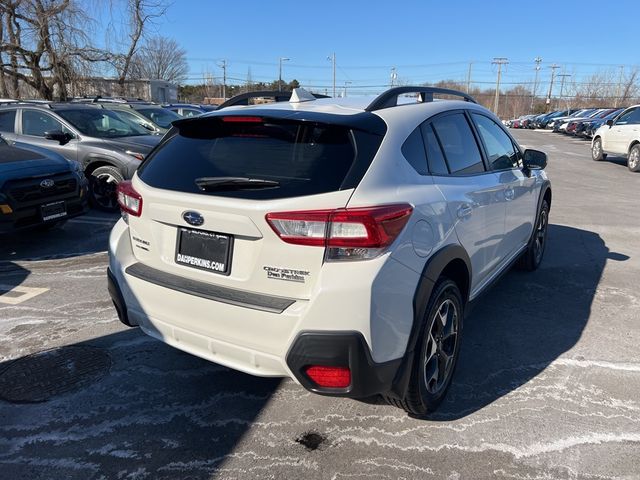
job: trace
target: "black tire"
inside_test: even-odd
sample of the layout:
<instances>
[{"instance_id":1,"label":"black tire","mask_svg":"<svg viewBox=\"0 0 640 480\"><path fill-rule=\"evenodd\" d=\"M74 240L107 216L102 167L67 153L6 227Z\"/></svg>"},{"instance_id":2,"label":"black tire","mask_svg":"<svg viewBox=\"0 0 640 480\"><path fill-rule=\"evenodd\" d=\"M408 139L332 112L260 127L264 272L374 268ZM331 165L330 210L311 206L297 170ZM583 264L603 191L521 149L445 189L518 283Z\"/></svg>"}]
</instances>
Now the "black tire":
<instances>
[{"instance_id":1,"label":"black tire","mask_svg":"<svg viewBox=\"0 0 640 480\"><path fill-rule=\"evenodd\" d=\"M527 248L520 258L517 265L520 270L533 271L539 267L542 261L547 241L547 236L550 207L546 199L542 203L536 219L536 224Z\"/></svg>"},{"instance_id":2,"label":"black tire","mask_svg":"<svg viewBox=\"0 0 640 480\"><path fill-rule=\"evenodd\" d=\"M628 167L631 172L640 172L640 144L635 144L631 149L629 153L627 163Z\"/></svg>"},{"instance_id":3,"label":"black tire","mask_svg":"<svg viewBox=\"0 0 640 480\"><path fill-rule=\"evenodd\" d=\"M97 209L108 212L115 212L119 210L117 199L117 194L116 190L117 184L124 180L124 177L118 168L110 165L98 167L89 174L89 197L91 205Z\"/></svg>"},{"instance_id":4,"label":"black tire","mask_svg":"<svg viewBox=\"0 0 640 480\"><path fill-rule=\"evenodd\" d=\"M607 154L603 153L602 146L601 138L599 137L594 140L593 141L591 151L592 155L592 159L595 161L601 161L606 159L607 155Z\"/></svg>"},{"instance_id":5,"label":"black tire","mask_svg":"<svg viewBox=\"0 0 640 480\"><path fill-rule=\"evenodd\" d=\"M421 334L417 344L419 350L412 367L408 389L402 400L387 397L387 401L395 406L403 409L414 417L422 417L436 410L445 397L454 374L459 353L462 328L462 321L464 314L464 305L460 291L456 283L442 276L435 285L428 303ZM443 316L447 317L443 324L442 320Z\"/></svg>"}]
</instances>

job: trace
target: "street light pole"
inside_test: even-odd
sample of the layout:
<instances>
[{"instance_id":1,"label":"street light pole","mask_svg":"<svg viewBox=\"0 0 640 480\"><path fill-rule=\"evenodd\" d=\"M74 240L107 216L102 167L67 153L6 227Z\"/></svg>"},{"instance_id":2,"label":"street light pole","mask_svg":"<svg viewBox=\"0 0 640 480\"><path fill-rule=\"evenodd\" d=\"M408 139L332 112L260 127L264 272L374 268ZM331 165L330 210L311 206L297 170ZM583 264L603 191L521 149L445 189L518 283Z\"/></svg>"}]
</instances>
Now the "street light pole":
<instances>
[{"instance_id":1,"label":"street light pole","mask_svg":"<svg viewBox=\"0 0 640 480\"><path fill-rule=\"evenodd\" d=\"M347 85L353 83L350 81L345 81L344 83L344 87L343 98L346 98L347 96Z\"/></svg>"},{"instance_id":2,"label":"street light pole","mask_svg":"<svg viewBox=\"0 0 640 480\"><path fill-rule=\"evenodd\" d=\"M534 101L537 89L539 72L541 67L540 66L541 61L542 63L542 58L537 56L534 60L535 64L536 62L535 73L535 77L532 94L531 100L530 111L533 112Z\"/></svg>"},{"instance_id":3,"label":"street light pole","mask_svg":"<svg viewBox=\"0 0 640 480\"><path fill-rule=\"evenodd\" d=\"M335 99L336 95L336 56L335 51L332 55L327 57L327 61L328 60L332 61L333 71L333 96Z\"/></svg>"},{"instance_id":4,"label":"street light pole","mask_svg":"<svg viewBox=\"0 0 640 480\"><path fill-rule=\"evenodd\" d=\"M284 57L280 57L279 60L279 76L278 87L278 91L282 91L282 62L285 61L289 61L290 59L291 58Z\"/></svg>"}]
</instances>

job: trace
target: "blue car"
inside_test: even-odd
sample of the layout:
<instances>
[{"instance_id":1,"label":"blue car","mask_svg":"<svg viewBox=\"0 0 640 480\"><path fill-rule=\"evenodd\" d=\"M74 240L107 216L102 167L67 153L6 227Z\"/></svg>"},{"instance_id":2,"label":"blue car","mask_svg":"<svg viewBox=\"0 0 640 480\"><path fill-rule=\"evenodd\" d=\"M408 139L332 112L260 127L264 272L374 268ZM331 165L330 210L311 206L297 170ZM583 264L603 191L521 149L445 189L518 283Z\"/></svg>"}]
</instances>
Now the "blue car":
<instances>
[{"instance_id":1,"label":"blue car","mask_svg":"<svg viewBox=\"0 0 640 480\"><path fill-rule=\"evenodd\" d=\"M0 234L33 227L49 228L88 211L87 190L88 183L78 162L67 160L58 154L42 148L17 142L10 145L0 135Z\"/></svg>"}]
</instances>

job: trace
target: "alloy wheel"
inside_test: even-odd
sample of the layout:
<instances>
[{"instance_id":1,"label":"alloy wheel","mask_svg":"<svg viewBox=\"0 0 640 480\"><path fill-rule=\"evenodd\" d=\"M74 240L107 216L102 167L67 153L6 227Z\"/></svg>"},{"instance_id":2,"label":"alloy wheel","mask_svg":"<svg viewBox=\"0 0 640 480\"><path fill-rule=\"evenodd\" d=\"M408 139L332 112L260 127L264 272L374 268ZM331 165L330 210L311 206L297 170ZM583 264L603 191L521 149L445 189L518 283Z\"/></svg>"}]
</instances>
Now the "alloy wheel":
<instances>
[{"instance_id":1,"label":"alloy wheel","mask_svg":"<svg viewBox=\"0 0 640 480\"><path fill-rule=\"evenodd\" d=\"M640 163L640 149L638 148L632 148L631 152L630 152L628 160L628 164L630 169L633 170L637 169Z\"/></svg>"},{"instance_id":2,"label":"alloy wheel","mask_svg":"<svg viewBox=\"0 0 640 480\"><path fill-rule=\"evenodd\" d=\"M449 298L445 298L437 308L428 334L424 368L424 379L427 390L430 394L436 395L446 386L453 371L455 354L457 346L459 329L459 314L455 303Z\"/></svg>"},{"instance_id":3,"label":"alloy wheel","mask_svg":"<svg viewBox=\"0 0 640 480\"><path fill-rule=\"evenodd\" d=\"M118 180L112 175L106 172L91 176L91 186L93 199L97 205L103 208L110 209L115 209L117 206L117 190Z\"/></svg>"},{"instance_id":4,"label":"alloy wheel","mask_svg":"<svg viewBox=\"0 0 640 480\"><path fill-rule=\"evenodd\" d=\"M548 220L547 211L543 209L540 213L538 224L536 228L534 252L536 264L541 261L544 250L546 238L546 233Z\"/></svg>"}]
</instances>

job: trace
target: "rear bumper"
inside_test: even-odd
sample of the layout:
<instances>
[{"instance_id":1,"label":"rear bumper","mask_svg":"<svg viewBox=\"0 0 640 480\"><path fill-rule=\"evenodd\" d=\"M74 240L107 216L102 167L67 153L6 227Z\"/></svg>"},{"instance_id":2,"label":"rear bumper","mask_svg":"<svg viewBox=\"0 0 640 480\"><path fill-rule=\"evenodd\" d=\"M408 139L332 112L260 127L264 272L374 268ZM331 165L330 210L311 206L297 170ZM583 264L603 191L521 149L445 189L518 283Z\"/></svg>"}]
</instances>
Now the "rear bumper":
<instances>
[{"instance_id":1,"label":"rear bumper","mask_svg":"<svg viewBox=\"0 0 640 480\"><path fill-rule=\"evenodd\" d=\"M366 397L389 390L405 351L413 319L412 301L418 276L393 259L380 259L378 266L373 262L363 263L362 267L371 271L358 271L355 264L347 270L330 265L323 267L322 276L311 299L286 299L255 294L237 296L238 291L193 281L140 264L134 255L127 225L121 220L113 229L110 240L109 290L121 320L128 325L139 325L145 333L181 350L222 365L253 375L269 377L290 377L309 390L320 394L347 397ZM352 375L352 384L346 389L321 389L305 375L305 367L312 365L349 367ZM351 274L355 275L353 281L344 278Z\"/></svg>"},{"instance_id":2,"label":"rear bumper","mask_svg":"<svg viewBox=\"0 0 640 480\"><path fill-rule=\"evenodd\" d=\"M362 334L358 332L322 332L303 332L298 335L286 357L287 364L297 381L308 390L318 394L356 398L362 398L390 391L392 384L402 360L401 358L382 363L373 362L370 351ZM352 381L350 386L346 388L321 388L308 378L305 372L306 366L317 365L335 367L346 367L350 369Z\"/></svg>"}]
</instances>

